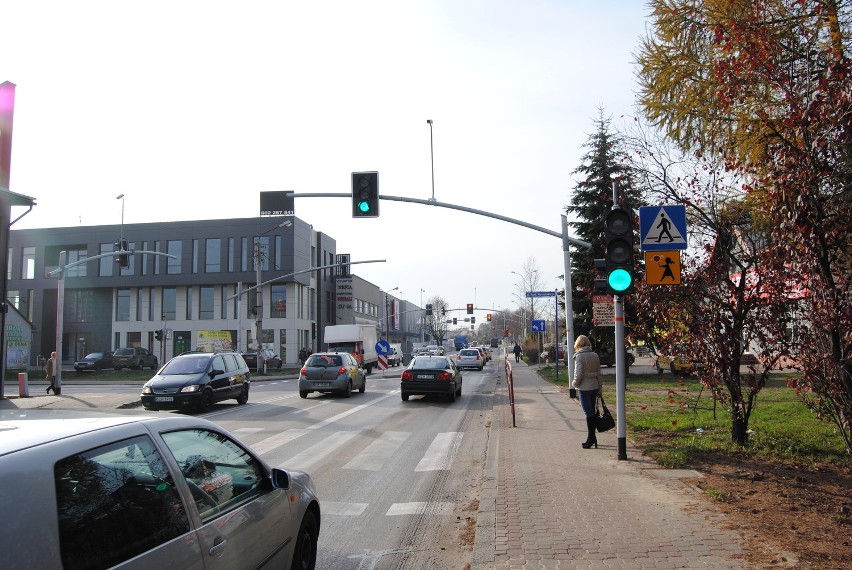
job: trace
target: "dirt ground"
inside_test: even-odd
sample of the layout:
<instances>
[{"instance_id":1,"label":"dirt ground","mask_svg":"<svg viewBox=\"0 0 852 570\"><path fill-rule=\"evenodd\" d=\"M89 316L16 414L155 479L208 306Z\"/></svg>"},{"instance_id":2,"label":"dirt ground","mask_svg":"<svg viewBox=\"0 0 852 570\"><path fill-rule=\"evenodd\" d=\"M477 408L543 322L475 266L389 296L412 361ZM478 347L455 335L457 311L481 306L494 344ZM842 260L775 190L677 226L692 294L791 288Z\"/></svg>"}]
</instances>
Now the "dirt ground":
<instances>
[{"instance_id":1,"label":"dirt ground","mask_svg":"<svg viewBox=\"0 0 852 570\"><path fill-rule=\"evenodd\" d=\"M701 472L705 477L694 481L729 517L731 524L746 540L746 560L756 568L783 568L833 570L852 567L852 468L822 467L794 467L766 461L728 457L721 455L706 455L688 467Z\"/></svg>"}]
</instances>

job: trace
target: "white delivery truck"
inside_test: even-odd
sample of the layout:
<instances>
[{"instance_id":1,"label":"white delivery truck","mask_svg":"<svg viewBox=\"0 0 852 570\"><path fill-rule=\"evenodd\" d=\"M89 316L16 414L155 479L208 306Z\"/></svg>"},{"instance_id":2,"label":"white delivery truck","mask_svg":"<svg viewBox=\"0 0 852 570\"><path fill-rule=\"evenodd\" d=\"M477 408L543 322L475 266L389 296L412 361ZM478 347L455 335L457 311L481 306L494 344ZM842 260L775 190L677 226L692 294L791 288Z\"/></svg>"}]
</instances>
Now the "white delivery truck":
<instances>
[{"instance_id":1,"label":"white delivery truck","mask_svg":"<svg viewBox=\"0 0 852 570\"><path fill-rule=\"evenodd\" d=\"M347 352L353 355L366 370L367 374L371 373L372 369L378 365L378 359L375 347L377 340L377 331L375 325L348 324L346 325L331 325L325 327L324 338L328 351Z\"/></svg>"}]
</instances>

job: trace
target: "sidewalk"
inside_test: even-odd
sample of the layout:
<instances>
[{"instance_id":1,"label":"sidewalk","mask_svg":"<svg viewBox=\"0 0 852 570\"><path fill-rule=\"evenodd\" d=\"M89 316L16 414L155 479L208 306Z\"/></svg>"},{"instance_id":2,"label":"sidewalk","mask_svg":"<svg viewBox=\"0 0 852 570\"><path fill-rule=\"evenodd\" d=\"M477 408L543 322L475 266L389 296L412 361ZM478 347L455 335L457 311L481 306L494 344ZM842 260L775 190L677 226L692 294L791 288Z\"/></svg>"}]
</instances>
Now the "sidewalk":
<instances>
[{"instance_id":1,"label":"sidewalk","mask_svg":"<svg viewBox=\"0 0 852 570\"><path fill-rule=\"evenodd\" d=\"M513 428L505 374L497 384L473 556L473 570L588 568L593 569L746 568L745 562L738 558L744 548L738 534L725 528L724 518L689 480L701 475L694 471L660 469L628 442L626 460L617 460L617 429L597 435L599 449L581 449L587 435L585 419L577 400L569 399L567 391L540 378L533 368L512 358L516 420ZM495 359L494 364L502 368L503 359ZM615 402L609 405L614 414Z\"/></svg>"}]
</instances>

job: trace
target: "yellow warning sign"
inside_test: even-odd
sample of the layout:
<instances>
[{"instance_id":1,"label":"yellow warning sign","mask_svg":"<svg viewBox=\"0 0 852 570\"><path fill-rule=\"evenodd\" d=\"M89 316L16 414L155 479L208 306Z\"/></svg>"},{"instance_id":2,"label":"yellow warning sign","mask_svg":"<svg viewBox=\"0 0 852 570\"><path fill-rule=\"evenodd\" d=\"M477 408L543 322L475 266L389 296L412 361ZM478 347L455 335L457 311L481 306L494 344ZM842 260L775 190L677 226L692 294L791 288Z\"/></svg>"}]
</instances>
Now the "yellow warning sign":
<instances>
[{"instance_id":1,"label":"yellow warning sign","mask_svg":"<svg viewBox=\"0 0 852 570\"><path fill-rule=\"evenodd\" d=\"M680 250L672 251L645 251L645 261L646 281L648 285L672 285L681 284L681 273Z\"/></svg>"}]
</instances>

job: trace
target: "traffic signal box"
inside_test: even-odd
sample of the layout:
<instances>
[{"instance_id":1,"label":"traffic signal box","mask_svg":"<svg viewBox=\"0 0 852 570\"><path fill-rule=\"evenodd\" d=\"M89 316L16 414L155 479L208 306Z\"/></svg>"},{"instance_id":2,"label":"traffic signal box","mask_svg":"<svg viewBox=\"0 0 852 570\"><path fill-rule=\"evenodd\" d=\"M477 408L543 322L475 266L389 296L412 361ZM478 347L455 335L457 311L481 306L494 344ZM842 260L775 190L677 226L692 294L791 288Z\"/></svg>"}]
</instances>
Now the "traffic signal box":
<instances>
[{"instance_id":1,"label":"traffic signal box","mask_svg":"<svg viewBox=\"0 0 852 570\"><path fill-rule=\"evenodd\" d=\"M613 295L626 295L634 292L635 278L635 268L633 242L633 221L630 212L616 205L607 214L605 219L603 236L605 245L605 254L604 259L595 259L595 266L604 272L605 280L596 280L595 287Z\"/></svg>"},{"instance_id":2,"label":"traffic signal box","mask_svg":"<svg viewBox=\"0 0 852 570\"><path fill-rule=\"evenodd\" d=\"M492 315L493 314L489 313L486 316L488 322L492 321Z\"/></svg>"},{"instance_id":3,"label":"traffic signal box","mask_svg":"<svg viewBox=\"0 0 852 570\"><path fill-rule=\"evenodd\" d=\"M474 306L472 303L468 303L466 306L466 310L467 314L473 314L474 312Z\"/></svg>"},{"instance_id":4,"label":"traffic signal box","mask_svg":"<svg viewBox=\"0 0 852 570\"><path fill-rule=\"evenodd\" d=\"M374 218L379 217L379 199L378 172L352 172L352 216L356 218Z\"/></svg>"},{"instance_id":5,"label":"traffic signal box","mask_svg":"<svg viewBox=\"0 0 852 570\"><path fill-rule=\"evenodd\" d=\"M157 341L161 341L163 338L163 333L162 329L157 329L155 332L155 338Z\"/></svg>"},{"instance_id":6,"label":"traffic signal box","mask_svg":"<svg viewBox=\"0 0 852 570\"><path fill-rule=\"evenodd\" d=\"M115 258L116 263L118 263L120 268L129 268L129 253L123 253ZM128 247L128 243L127 240L123 240L114 243L115 251L126 252Z\"/></svg>"}]
</instances>

